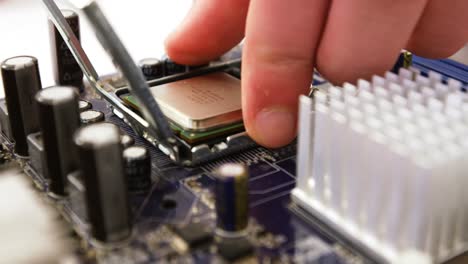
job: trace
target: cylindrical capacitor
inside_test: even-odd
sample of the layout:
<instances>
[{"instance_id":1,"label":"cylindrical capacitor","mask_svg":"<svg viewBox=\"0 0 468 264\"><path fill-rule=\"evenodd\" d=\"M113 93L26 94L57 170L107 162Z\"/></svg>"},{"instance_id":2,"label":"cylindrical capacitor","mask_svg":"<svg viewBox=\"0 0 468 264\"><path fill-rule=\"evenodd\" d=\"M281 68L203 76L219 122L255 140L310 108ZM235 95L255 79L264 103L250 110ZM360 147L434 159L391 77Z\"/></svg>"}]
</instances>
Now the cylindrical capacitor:
<instances>
[{"instance_id":1,"label":"cylindrical capacitor","mask_svg":"<svg viewBox=\"0 0 468 264\"><path fill-rule=\"evenodd\" d=\"M87 125L104 121L105 119L105 117L103 113L99 111L93 110L87 110L80 113L80 119L82 124Z\"/></svg>"},{"instance_id":2,"label":"cylindrical capacitor","mask_svg":"<svg viewBox=\"0 0 468 264\"><path fill-rule=\"evenodd\" d=\"M81 69L60 33L55 26L52 21L49 20L50 37L51 41L52 55L52 61L54 69L54 76L55 82L59 85L68 85L78 87L83 92L83 73ZM70 10L60 10L79 41L80 37L80 31L79 18L77 14Z\"/></svg>"},{"instance_id":3,"label":"cylindrical capacitor","mask_svg":"<svg viewBox=\"0 0 468 264\"><path fill-rule=\"evenodd\" d=\"M248 170L244 165L232 163L228 163L220 167L215 174L216 179L215 190L215 199L217 219L217 234L225 236L235 236L242 235L248 224Z\"/></svg>"},{"instance_id":4,"label":"cylindrical capacitor","mask_svg":"<svg viewBox=\"0 0 468 264\"><path fill-rule=\"evenodd\" d=\"M44 89L37 93L36 100L38 105L41 130L44 146L48 176L50 181L49 190L53 195L64 196L66 193L66 183L67 175L77 168L77 155L72 139L74 134L80 125L78 107L78 94L74 87L63 87L57 86Z\"/></svg>"},{"instance_id":5,"label":"cylindrical capacitor","mask_svg":"<svg viewBox=\"0 0 468 264\"><path fill-rule=\"evenodd\" d=\"M92 108L92 104L90 102L83 100L79 100L78 103L79 111L80 113L84 111L88 110Z\"/></svg>"},{"instance_id":6,"label":"cylindrical capacitor","mask_svg":"<svg viewBox=\"0 0 468 264\"><path fill-rule=\"evenodd\" d=\"M146 148L139 146L132 146L124 149L123 155L125 166L125 171L127 179L128 186L128 190L132 192L144 192L148 191L151 185L151 161L150 156Z\"/></svg>"},{"instance_id":7,"label":"cylindrical capacitor","mask_svg":"<svg viewBox=\"0 0 468 264\"><path fill-rule=\"evenodd\" d=\"M122 146L120 140L120 132L118 127L109 123L99 123L86 126L79 129L74 137L74 141L78 149L79 163L79 167L84 179L88 217L91 224L93 236L99 241L106 242L116 242L127 238L131 233L131 224L128 193L126 185L126 180L124 172L124 164L122 154Z\"/></svg>"},{"instance_id":8,"label":"cylindrical capacitor","mask_svg":"<svg viewBox=\"0 0 468 264\"><path fill-rule=\"evenodd\" d=\"M138 64L147 80L150 80L159 78L164 77L164 71L165 65L164 61L162 61L156 58L147 58L140 60Z\"/></svg>"},{"instance_id":9,"label":"cylindrical capacitor","mask_svg":"<svg viewBox=\"0 0 468 264\"><path fill-rule=\"evenodd\" d=\"M37 106L33 96L42 88L41 83L38 66L38 62L36 58L29 56L19 56L5 60L1 65L1 71L7 106L13 139L15 142L15 152L19 155L24 156L28 155L27 135L39 131L39 122L37 114Z\"/></svg>"}]
</instances>

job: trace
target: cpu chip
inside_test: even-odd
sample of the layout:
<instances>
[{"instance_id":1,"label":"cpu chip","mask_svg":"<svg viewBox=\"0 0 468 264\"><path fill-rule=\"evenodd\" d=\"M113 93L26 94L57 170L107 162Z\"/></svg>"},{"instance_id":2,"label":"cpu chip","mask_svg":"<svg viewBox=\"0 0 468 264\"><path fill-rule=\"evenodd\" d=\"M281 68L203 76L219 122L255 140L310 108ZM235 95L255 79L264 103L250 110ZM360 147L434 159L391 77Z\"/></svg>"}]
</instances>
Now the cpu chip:
<instances>
[{"instance_id":1,"label":"cpu chip","mask_svg":"<svg viewBox=\"0 0 468 264\"><path fill-rule=\"evenodd\" d=\"M210 130L232 124L242 122L241 101L241 93L240 80L233 77L225 73L218 72L156 86L150 88L152 93L166 117L184 130L189 131L197 132Z\"/></svg>"}]
</instances>

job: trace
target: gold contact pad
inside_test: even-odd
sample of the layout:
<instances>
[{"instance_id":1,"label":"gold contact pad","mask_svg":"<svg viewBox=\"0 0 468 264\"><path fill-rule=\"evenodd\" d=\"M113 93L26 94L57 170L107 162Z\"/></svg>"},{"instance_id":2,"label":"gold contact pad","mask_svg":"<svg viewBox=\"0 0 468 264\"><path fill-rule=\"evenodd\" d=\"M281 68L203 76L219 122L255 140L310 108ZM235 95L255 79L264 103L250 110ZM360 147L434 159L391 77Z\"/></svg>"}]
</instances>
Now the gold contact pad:
<instances>
[{"instance_id":1,"label":"gold contact pad","mask_svg":"<svg viewBox=\"0 0 468 264\"><path fill-rule=\"evenodd\" d=\"M225 125L242 121L241 100L241 87L240 80L225 73L218 72L183 80L152 87L150 88L162 111L169 119L181 127L185 130L196 131L205 131Z\"/></svg>"}]
</instances>

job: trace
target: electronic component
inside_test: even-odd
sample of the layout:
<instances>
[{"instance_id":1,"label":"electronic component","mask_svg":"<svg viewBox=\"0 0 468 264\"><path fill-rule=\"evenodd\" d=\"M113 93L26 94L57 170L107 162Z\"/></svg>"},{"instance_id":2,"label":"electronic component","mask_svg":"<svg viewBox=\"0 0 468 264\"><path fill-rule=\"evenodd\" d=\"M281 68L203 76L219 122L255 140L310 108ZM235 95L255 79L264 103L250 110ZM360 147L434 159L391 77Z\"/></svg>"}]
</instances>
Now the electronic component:
<instances>
[{"instance_id":1,"label":"electronic component","mask_svg":"<svg viewBox=\"0 0 468 264\"><path fill-rule=\"evenodd\" d=\"M142 71L144 76L147 80L151 80L159 78L164 77L165 63L165 62L160 60L156 58L146 58L139 61L138 65Z\"/></svg>"},{"instance_id":2,"label":"electronic component","mask_svg":"<svg viewBox=\"0 0 468 264\"><path fill-rule=\"evenodd\" d=\"M228 239L224 238L217 242L217 251L219 255L229 262L233 262L246 257L253 254L254 250L252 243L247 239L243 237L237 238L230 238Z\"/></svg>"},{"instance_id":3,"label":"electronic component","mask_svg":"<svg viewBox=\"0 0 468 264\"><path fill-rule=\"evenodd\" d=\"M412 65L413 57L412 53L406 50L402 50L392 70L393 72L398 73L399 69L402 68L408 68Z\"/></svg>"},{"instance_id":4,"label":"electronic component","mask_svg":"<svg viewBox=\"0 0 468 264\"><path fill-rule=\"evenodd\" d=\"M195 131L185 130L179 126L174 123L171 123L171 127L175 134L177 135L189 144L194 145L224 136L232 135L244 131L244 126L242 122L239 123L229 124L205 131ZM134 109L138 111L138 104L131 95L122 95L121 98Z\"/></svg>"},{"instance_id":5,"label":"electronic component","mask_svg":"<svg viewBox=\"0 0 468 264\"><path fill-rule=\"evenodd\" d=\"M230 237L234 237L243 235L248 225L249 214L248 201L248 172L244 165L232 163L228 163L221 166L215 173L216 180L215 191L217 223L217 233L222 236Z\"/></svg>"},{"instance_id":6,"label":"electronic component","mask_svg":"<svg viewBox=\"0 0 468 264\"><path fill-rule=\"evenodd\" d=\"M78 102L79 112L84 112L82 111L90 110L92 108L92 104L90 102L83 100L79 100Z\"/></svg>"},{"instance_id":7,"label":"electronic component","mask_svg":"<svg viewBox=\"0 0 468 264\"><path fill-rule=\"evenodd\" d=\"M121 135L121 142L124 148L127 148L131 146L135 143L135 140L130 136L126 134L122 134L124 135Z\"/></svg>"},{"instance_id":8,"label":"electronic component","mask_svg":"<svg viewBox=\"0 0 468 264\"><path fill-rule=\"evenodd\" d=\"M151 161L150 156L146 148L139 146L133 146L126 148L123 152L124 165L126 178L127 178L127 186L129 191L134 192L144 192L148 191L151 186Z\"/></svg>"},{"instance_id":9,"label":"electronic component","mask_svg":"<svg viewBox=\"0 0 468 264\"><path fill-rule=\"evenodd\" d=\"M120 241L129 237L131 233L132 225L130 217L130 213L126 180L123 169L124 165L122 154L122 146L120 140L120 132L118 127L109 123L99 123L85 126L79 129L74 138L74 142L78 148L79 160L79 168L84 178L87 209L88 215L92 228L92 234L98 240L104 242L115 242Z\"/></svg>"},{"instance_id":10,"label":"electronic component","mask_svg":"<svg viewBox=\"0 0 468 264\"><path fill-rule=\"evenodd\" d=\"M45 153L42 136L41 132L31 134L27 136L29 157L30 161L29 162L32 168L41 175L44 179L48 179L48 173Z\"/></svg>"},{"instance_id":11,"label":"electronic component","mask_svg":"<svg viewBox=\"0 0 468 264\"><path fill-rule=\"evenodd\" d=\"M151 87L152 94L157 101L165 115L177 126L184 130L197 132L210 130L237 123L242 122L240 81L232 77L225 73L214 73ZM140 109L139 105L130 94L122 98L134 107Z\"/></svg>"},{"instance_id":12,"label":"electronic component","mask_svg":"<svg viewBox=\"0 0 468 264\"><path fill-rule=\"evenodd\" d=\"M80 113L80 119L82 124L86 125L95 123L102 122L105 120L105 116L104 115L101 111L93 110L86 110Z\"/></svg>"},{"instance_id":13,"label":"electronic component","mask_svg":"<svg viewBox=\"0 0 468 264\"><path fill-rule=\"evenodd\" d=\"M172 127L175 133L188 143L192 145L198 144L209 141L209 140L219 138L223 136L227 136L234 135L245 130L243 123L236 123L234 124L225 126L208 131L197 132L184 130L174 125Z\"/></svg>"},{"instance_id":14,"label":"electronic component","mask_svg":"<svg viewBox=\"0 0 468 264\"><path fill-rule=\"evenodd\" d=\"M466 166L465 157L468 152L468 142L466 138L468 131L468 105L462 101L465 95L460 91L462 84L455 82L442 83L440 74L430 73L428 78L418 75L413 79L413 73L401 68L399 75L388 72L385 78L374 76L371 83L360 79L357 87L346 83L342 89L330 88L328 95L319 91L314 94L314 100L304 96L300 99L298 174L297 188L293 190L293 198L299 205L366 250L379 257L382 262L401 263L410 251L416 250L420 256L430 256L434 262L443 262L468 249L466 215L468 208L465 204L467 198L464 189L468 184L465 176Z\"/></svg>"},{"instance_id":15,"label":"electronic component","mask_svg":"<svg viewBox=\"0 0 468 264\"><path fill-rule=\"evenodd\" d=\"M63 196L66 194L66 178L69 173L76 169L77 157L72 138L80 124L78 106L78 97L76 88L56 86L54 87L46 88L37 93L36 100L38 105L40 124L45 155L49 182L49 190L52 195Z\"/></svg>"},{"instance_id":16,"label":"electronic component","mask_svg":"<svg viewBox=\"0 0 468 264\"><path fill-rule=\"evenodd\" d=\"M18 155L23 156L28 156L27 135L39 131L39 124L34 96L42 87L38 67L38 62L36 58L28 56L19 56L5 60L1 65L1 71L7 106L12 136L11 140L15 141L15 150Z\"/></svg>"},{"instance_id":17,"label":"electronic component","mask_svg":"<svg viewBox=\"0 0 468 264\"><path fill-rule=\"evenodd\" d=\"M5 99L1 99L3 100L0 100L0 123L1 131L7 138L11 139L13 138L10 124L8 111L7 108Z\"/></svg>"},{"instance_id":18,"label":"electronic component","mask_svg":"<svg viewBox=\"0 0 468 264\"><path fill-rule=\"evenodd\" d=\"M55 26L52 21L49 20L49 25L50 39L52 50L52 62L54 69L54 78L57 85L78 87L83 92L83 73L79 65L73 56L66 43ZM63 16L78 40L80 40L80 31L79 18L77 14L71 10L60 10Z\"/></svg>"},{"instance_id":19,"label":"electronic component","mask_svg":"<svg viewBox=\"0 0 468 264\"><path fill-rule=\"evenodd\" d=\"M175 226L171 229L185 242L190 249L193 249L205 245L213 241L213 235L207 227L206 225L198 223L195 223L182 226Z\"/></svg>"}]
</instances>

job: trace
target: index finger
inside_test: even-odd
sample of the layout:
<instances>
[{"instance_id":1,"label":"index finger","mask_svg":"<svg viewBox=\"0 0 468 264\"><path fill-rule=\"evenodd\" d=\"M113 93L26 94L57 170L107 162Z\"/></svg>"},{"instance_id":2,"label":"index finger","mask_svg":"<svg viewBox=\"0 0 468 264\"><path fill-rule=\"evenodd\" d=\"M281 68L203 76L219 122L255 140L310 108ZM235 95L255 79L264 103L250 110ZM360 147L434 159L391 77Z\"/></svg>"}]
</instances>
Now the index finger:
<instances>
[{"instance_id":1,"label":"index finger","mask_svg":"<svg viewBox=\"0 0 468 264\"><path fill-rule=\"evenodd\" d=\"M236 45L243 38L244 34L245 20L247 12L249 0L197 0L194 4L189 13L180 26L173 32L169 36L166 40L166 51L171 59L179 63L191 65L202 64L218 57Z\"/></svg>"},{"instance_id":2,"label":"index finger","mask_svg":"<svg viewBox=\"0 0 468 264\"><path fill-rule=\"evenodd\" d=\"M293 1L275 0L251 0L248 13L246 27L246 36L243 57L242 78L244 122L250 136L260 144L269 147L278 147L286 144L294 139L296 132L296 127L298 96L308 91L312 76L314 57L327 11L329 0L297 0Z\"/></svg>"}]
</instances>

